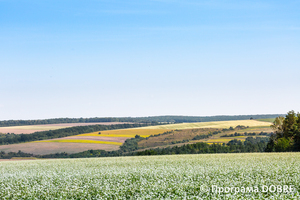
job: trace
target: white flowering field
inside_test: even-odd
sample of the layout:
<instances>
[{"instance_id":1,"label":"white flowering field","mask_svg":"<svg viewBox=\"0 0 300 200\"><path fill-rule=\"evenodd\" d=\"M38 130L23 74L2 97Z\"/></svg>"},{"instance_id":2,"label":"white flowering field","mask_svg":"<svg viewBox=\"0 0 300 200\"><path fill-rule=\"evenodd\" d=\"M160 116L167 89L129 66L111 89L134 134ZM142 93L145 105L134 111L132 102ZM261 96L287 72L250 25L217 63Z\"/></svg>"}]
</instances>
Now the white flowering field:
<instances>
[{"instance_id":1,"label":"white flowering field","mask_svg":"<svg viewBox=\"0 0 300 200\"><path fill-rule=\"evenodd\" d=\"M0 199L265 199L300 199L299 189L300 177L300 153L287 153L253 154L218 154L184 155L136 157L95 158L83 159L65 159L21 161L10 161L0 162Z\"/></svg>"}]
</instances>

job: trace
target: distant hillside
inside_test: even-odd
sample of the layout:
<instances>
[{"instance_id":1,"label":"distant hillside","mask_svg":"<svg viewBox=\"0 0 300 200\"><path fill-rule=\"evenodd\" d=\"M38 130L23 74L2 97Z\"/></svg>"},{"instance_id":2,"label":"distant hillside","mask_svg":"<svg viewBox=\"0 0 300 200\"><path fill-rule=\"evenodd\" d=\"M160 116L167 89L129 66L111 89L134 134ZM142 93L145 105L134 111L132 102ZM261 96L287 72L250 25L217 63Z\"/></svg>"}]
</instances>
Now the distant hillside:
<instances>
[{"instance_id":1,"label":"distant hillside","mask_svg":"<svg viewBox=\"0 0 300 200\"><path fill-rule=\"evenodd\" d=\"M238 120L246 120L251 118L254 119L266 119L275 118L279 116L285 116L285 114L268 114L264 115L230 115L210 116L157 116L149 117L131 118L133 119L137 119L147 121L165 122L180 123L201 122L221 121Z\"/></svg>"},{"instance_id":2,"label":"distant hillside","mask_svg":"<svg viewBox=\"0 0 300 200\"><path fill-rule=\"evenodd\" d=\"M243 120L252 118L253 119L263 119L274 118L278 116L284 116L284 114L270 114L268 115L236 115L232 116L228 115L218 116L164 116L139 117L113 117L97 118L99 117L91 118L56 118L52 119L30 120L12 120L0 121L0 127L12 126L31 125L48 124L71 123L84 123L107 122L131 122L135 123L154 122L165 122L176 123L203 122L218 121L239 120Z\"/></svg>"}]
</instances>

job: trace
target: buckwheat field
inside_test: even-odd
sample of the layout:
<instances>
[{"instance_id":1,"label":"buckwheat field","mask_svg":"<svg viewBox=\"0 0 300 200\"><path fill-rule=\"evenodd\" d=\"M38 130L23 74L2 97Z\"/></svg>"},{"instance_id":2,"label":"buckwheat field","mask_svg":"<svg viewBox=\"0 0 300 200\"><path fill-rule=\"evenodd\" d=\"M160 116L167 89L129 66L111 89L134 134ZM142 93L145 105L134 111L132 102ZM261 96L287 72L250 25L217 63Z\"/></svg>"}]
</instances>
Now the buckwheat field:
<instances>
[{"instance_id":1,"label":"buckwheat field","mask_svg":"<svg viewBox=\"0 0 300 200\"><path fill-rule=\"evenodd\" d=\"M20 161L6 161L0 162L0 199L265 199L299 199L300 163L300 153L262 153L258 154L253 153L249 154L216 154L194 155L182 155L135 157L95 158L83 159L63 159Z\"/></svg>"}]
</instances>

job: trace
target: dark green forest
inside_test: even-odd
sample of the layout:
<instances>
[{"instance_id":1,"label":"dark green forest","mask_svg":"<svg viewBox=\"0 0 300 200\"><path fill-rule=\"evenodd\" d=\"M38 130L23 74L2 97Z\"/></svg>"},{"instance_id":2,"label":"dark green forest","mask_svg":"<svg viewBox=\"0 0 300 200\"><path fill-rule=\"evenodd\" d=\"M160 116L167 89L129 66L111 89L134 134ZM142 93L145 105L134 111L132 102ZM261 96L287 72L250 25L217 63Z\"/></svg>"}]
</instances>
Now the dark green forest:
<instances>
[{"instance_id":1,"label":"dark green forest","mask_svg":"<svg viewBox=\"0 0 300 200\"><path fill-rule=\"evenodd\" d=\"M50 119L28 120L10 120L0 121L0 127L12 126L31 125L49 124L68 123L84 123L107 122L130 122L134 123L157 122L182 123L187 122L204 122L217 121L236 120L255 119L259 119L274 118L280 116L285 116L282 114L273 114L269 115L240 115L230 116L226 115L222 116L202 116L204 117L196 116L162 116L140 117L113 117L97 118L99 117L91 118L58 118Z\"/></svg>"}]
</instances>

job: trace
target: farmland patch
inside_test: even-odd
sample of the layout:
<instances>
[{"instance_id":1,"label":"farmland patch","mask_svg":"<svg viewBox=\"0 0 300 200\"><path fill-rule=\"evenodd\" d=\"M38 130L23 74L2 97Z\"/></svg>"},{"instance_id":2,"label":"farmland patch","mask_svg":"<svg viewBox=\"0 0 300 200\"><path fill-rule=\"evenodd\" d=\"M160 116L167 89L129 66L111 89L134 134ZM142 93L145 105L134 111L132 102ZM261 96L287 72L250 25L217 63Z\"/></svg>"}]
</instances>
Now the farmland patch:
<instances>
[{"instance_id":1,"label":"farmland patch","mask_svg":"<svg viewBox=\"0 0 300 200\"><path fill-rule=\"evenodd\" d=\"M300 161L300 153L242 153L240 154L213 154L191 155L150 156L83 159L63 159L4 162L0 162L0 199L79 199L126 199L130 198L137 199L258 199L299 199ZM259 190L250 192L220 191L214 191L212 187L227 188L250 188L258 187ZM294 190L290 192L275 190L265 192L261 191L264 186L271 187L283 186L285 185L292 186Z\"/></svg>"},{"instance_id":2,"label":"farmland patch","mask_svg":"<svg viewBox=\"0 0 300 200\"><path fill-rule=\"evenodd\" d=\"M20 150L26 153L30 153L36 155L42 155L58 153L63 153L61 152L70 153L77 153L89 150L103 150L110 151L119 150L119 145L104 144L82 143L72 143L50 142L32 142L30 143L25 143L6 145L0 145L0 151L9 152L17 152Z\"/></svg>"},{"instance_id":3,"label":"farmland patch","mask_svg":"<svg viewBox=\"0 0 300 200\"><path fill-rule=\"evenodd\" d=\"M189 123L171 124L165 125L161 125L145 127L134 128L137 129L173 129L171 130L180 129L186 129L205 128L224 128L235 127L239 125L253 127L268 127L273 123L260 121L252 120L236 120L234 121L219 121L209 122Z\"/></svg>"},{"instance_id":4,"label":"farmland patch","mask_svg":"<svg viewBox=\"0 0 300 200\"><path fill-rule=\"evenodd\" d=\"M124 122L100 122L98 123L68 123L54 124L36 125L19 126L1 127L0 128L0 133L5 133L24 134L28 134L36 132L43 131L53 130L71 127L80 126L99 125L109 125L120 124L124 124Z\"/></svg>"}]
</instances>

